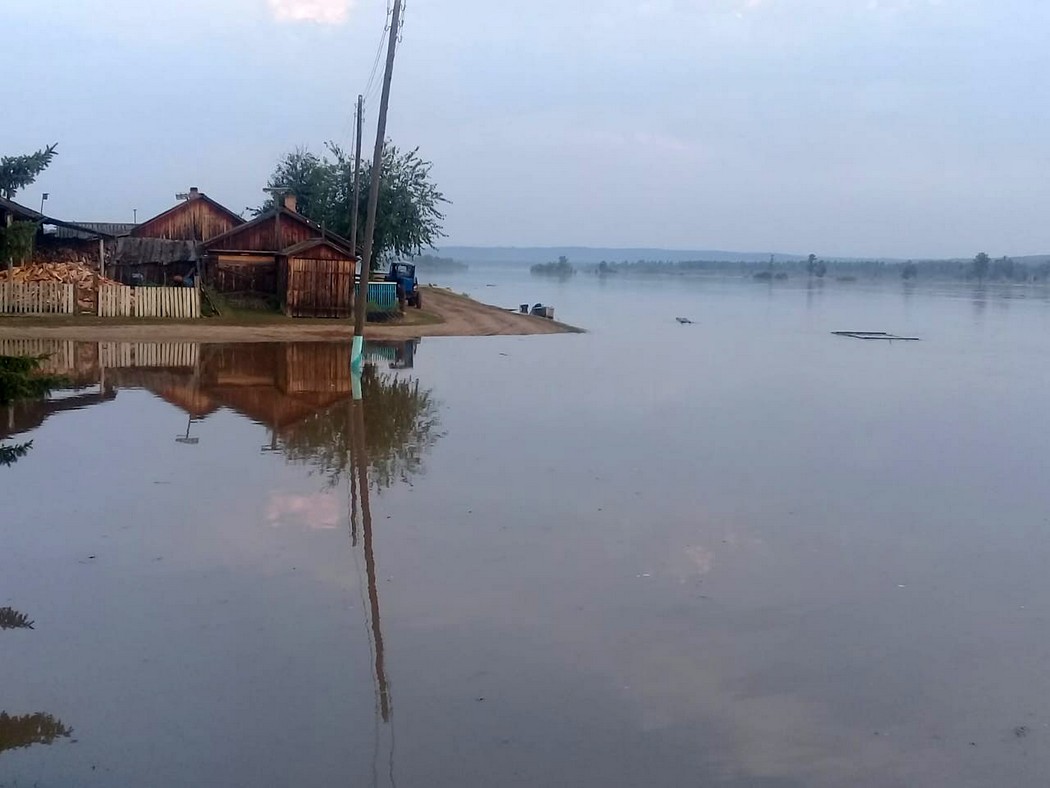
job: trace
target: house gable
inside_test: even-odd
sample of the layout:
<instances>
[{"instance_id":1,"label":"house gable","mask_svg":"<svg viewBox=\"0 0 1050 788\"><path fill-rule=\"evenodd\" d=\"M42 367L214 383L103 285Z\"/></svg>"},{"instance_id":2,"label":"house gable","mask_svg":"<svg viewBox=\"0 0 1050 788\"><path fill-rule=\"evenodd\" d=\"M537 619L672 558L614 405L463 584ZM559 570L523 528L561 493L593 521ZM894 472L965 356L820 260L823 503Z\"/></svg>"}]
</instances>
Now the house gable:
<instances>
[{"instance_id":1,"label":"house gable","mask_svg":"<svg viewBox=\"0 0 1050 788\"><path fill-rule=\"evenodd\" d=\"M131 233L132 237L203 242L209 240L244 224L245 220L230 210L200 192L191 191L190 197L179 204L137 226Z\"/></svg>"}]
</instances>

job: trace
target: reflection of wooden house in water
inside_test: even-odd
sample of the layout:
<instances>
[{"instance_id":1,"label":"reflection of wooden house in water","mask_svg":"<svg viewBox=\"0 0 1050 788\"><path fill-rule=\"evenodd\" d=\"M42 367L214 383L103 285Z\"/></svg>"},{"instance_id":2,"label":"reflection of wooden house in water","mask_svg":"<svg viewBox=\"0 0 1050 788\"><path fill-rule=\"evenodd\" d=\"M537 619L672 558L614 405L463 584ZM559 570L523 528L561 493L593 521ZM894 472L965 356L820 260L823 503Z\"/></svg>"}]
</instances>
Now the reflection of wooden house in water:
<instances>
[{"instance_id":1,"label":"reflection of wooden house in water","mask_svg":"<svg viewBox=\"0 0 1050 788\"><path fill-rule=\"evenodd\" d=\"M97 385L100 393L86 393L46 400L20 403L4 411L0 435L6 437L38 427L49 414L85 407L112 399L120 388L143 388L186 413L192 419L203 419L225 407L279 432L351 396L351 378L348 346L333 343L267 344L229 346L202 346L191 343L87 343L45 340L26 341L0 340L0 355L49 355L44 371L65 376L78 390Z\"/></svg>"},{"instance_id":2,"label":"reflection of wooden house in water","mask_svg":"<svg viewBox=\"0 0 1050 788\"><path fill-rule=\"evenodd\" d=\"M326 343L311 344L230 346L207 348L201 363L200 376L201 388L223 405L278 432L326 408L350 397L351 389L348 348L342 345Z\"/></svg>"}]
</instances>

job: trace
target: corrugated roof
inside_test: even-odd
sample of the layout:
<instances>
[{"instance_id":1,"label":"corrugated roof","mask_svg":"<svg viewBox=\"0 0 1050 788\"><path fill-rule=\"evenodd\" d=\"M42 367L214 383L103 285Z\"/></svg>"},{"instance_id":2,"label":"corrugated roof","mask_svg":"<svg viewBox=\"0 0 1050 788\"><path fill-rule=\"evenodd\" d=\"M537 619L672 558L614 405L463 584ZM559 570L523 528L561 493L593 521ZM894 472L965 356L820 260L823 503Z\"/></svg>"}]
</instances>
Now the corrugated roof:
<instances>
[{"instance_id":1,"label":"corrugated roof","mask_svg":"<svg viewBox=\"0 0 1050 788\"><path fill-rule=\"evenodd\" d=\"M32 209L0 196L0 208L10 213L21 216L26 221L40 221L44 218L42 214Z\"/></svg>"},{"instance_id":2,"label":"corrugated roof","mask_svg":"<svg viewBox=\"0 0 1050 788\"><path fill-rule=\"evenodd\" d=\"M82 229L64 226L57 226L53 237L61 239L90 239L102 235L113 237L127 236L138 225L134 223L94 222L75 222L75 226Z\"/></svg>"},{"instance_id":3,"label":"corrugated roof","mask_svg":"<svg viewBox=\"0 0 1050 788\"><path fill-rule=\"evenodd\" d=\"M196 262L199 257L199 247L196 242L188 241L130 237L126 236L117 239L117 247L113 262L117 265L166 264Z\"/></svg>"}]
</instances>

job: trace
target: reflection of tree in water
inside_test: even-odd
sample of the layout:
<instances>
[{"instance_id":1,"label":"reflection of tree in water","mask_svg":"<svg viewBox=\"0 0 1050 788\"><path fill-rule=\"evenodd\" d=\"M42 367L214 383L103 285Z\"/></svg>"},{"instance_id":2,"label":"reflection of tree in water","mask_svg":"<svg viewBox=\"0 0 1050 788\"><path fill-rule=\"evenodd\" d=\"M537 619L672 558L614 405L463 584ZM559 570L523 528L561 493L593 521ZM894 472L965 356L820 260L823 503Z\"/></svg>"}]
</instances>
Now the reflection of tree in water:
<instances>
[{"instance_id":1,"label":"reflection of tree in water","mask_svg":"<svg viewBox=\"0 0 1050 788\"><path fill-rule=\"evenodd\" d=\"M0 630L15 629L33 629L35 623L25 615L9 607L2 607L0 610Z\"/></svg>"},{"instance_id":2,"label":"reflection of tree in water","mask_svg":"<svg viewBox=\"0 0 1050 788\"><path fill-rule=\"evenodd\" d=\"M59 738L67 738L72 734L72 730L50 714L41 713L22 716L11 716L4 712L0 712L0 754L6 751L24 748L39 744L49 745Z\"/></svg>"},{"instance_id":3,"label":"reflection of tree in water","mask_svg":"<svg viewBox=\"0 0 1050 788\"><path fill-rule=\"evenodd\" d=\"M32 441L20 444L6 445L0 445L0 466L10 466L26 455L32 446Z\"/></svg>"},{"instance_id":4,"label":"reflection of tree in water","mask_svg":"<svg viewBox=\"0 0 1050 788\"><path fill-rule=\"evenodd\" d=\"M363 397L369 404L365 417L371 486L381 491L399 481L408 483L414 475L423 471L423 457L440 437L437 407L430 390L422 390L417 380L380 372L372 365L366 365L362 375ZM281 436L281 449L291 461L316 467L333 486L350 470L352 425L351 412L344 402L313 415L286 430Z\"/></svg>"},{"instance_id":5,"label":"reflection of tree in water","mask_svg":"<svg viewBox=\"0 0 1050 788\"><path fill-rule=\"evenodd\" d=\"M0 355L0 406L8 406L19 400L39 399L48 395L52 389L61 385L65 382L62 377L40 373L40 367L47 358L43 356L10 356ZM0 466L10 466L26 455L32 446L31 441L22 444L4 445L0 444Z\"/></svg>"}]
</instances>

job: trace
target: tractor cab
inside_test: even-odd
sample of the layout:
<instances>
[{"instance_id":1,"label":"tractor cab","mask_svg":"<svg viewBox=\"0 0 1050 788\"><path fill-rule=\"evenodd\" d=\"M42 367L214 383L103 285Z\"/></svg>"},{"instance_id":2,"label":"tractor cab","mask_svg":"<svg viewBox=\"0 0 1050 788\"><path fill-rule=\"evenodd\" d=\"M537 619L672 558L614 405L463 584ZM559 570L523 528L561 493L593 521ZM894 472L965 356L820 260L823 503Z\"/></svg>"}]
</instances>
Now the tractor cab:
<instances>
[{"instance_id":1,"label":"tractor cab","mask_svg":"<svg viewBox=\"0 0 1050 788\"><path fill-rule=\"evenodd\" d=\"M392 265L386 277L386 281L396 283L399 303L406 303L417 308L422 308L422 298L416 275L416 268L414 264L403 262L397 262Z\"/></svg>"}]
</instances>

